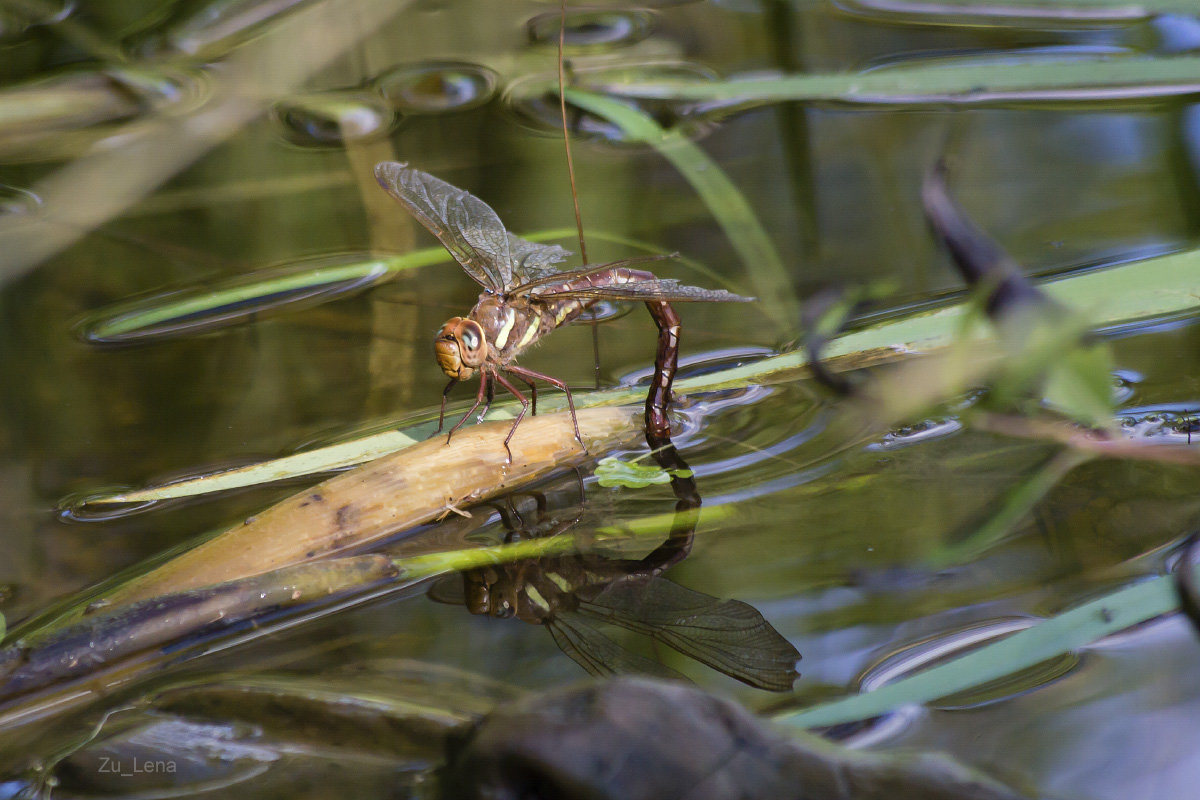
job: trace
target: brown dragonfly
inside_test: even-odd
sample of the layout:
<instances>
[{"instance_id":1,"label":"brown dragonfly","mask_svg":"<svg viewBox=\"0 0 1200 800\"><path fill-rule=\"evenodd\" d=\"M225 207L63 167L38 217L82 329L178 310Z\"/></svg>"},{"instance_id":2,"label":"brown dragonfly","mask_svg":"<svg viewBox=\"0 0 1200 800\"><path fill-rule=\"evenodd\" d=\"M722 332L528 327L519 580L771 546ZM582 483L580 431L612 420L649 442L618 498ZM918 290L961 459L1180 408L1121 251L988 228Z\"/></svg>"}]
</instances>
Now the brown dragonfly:
<instances>
[{"instance_id":1,"label":"brown dragonfly","mask_svg":"<svg viewBox=\"0 0 1200 800\"><path fill-rule=\"evenodd\" d=\"M632 267L635 263L665 259L673 256L642 257L566 271L554 265L572 255L562 247L531 242L509 233L494 210L480 199L429 174L397 162L382 162L375 166L376 181L435 236L460 265L484 290L467 317L452 317L437 334L434 347L438 363L450 380L443 392L438 431L442 431L447 394L459 382L480 374L480 384L475 403L450 431L447 442L482 403L484 416L494 395L494 381L517 397L522 407L504 443L505 449L531 404L503 373L513 375L529 386L536 415L536 379L557 387L565 393L577 440L582 444L571 393L565 382L517 365L516 356L552 331L575 320L601 299L645 301L660 330L656 369L647 400L648 437L663 439L670 437L666 413L678 350L679 320L669 304L675 301L749 301L753 299L723 291L687 286Z\"/></svg>"},{"instance_id":2,"label":"brown dragonfly","mask_svg":"<svg viewBox=\"0 0 1200 800\"><path fill-rule=\"evenodd\" d=\"M438 602L463 605L473 614L516 619L546 628L560 650L594 676L630 673L680 679L684 676L656 661L625 648L610 636L613 628L623 628L672 649L747 684L772 691L789 691L797 675L796 666L801 654L753 607L740 601L716 598L669 581L663 574L690 554L701 499L690 471L671 446L655 452L656 462L673 471L671 485L677 499L675 519L668 535L654 550L638 559L605 556L585 549L569 555L545 557L467 570L432 584L427 596ZM582 509L558 515L547 491L511 495L502 502L490 503L499 511L507 542L562 535L583 519ZM531 498L535 507L518 508L521 498Z\"/></svg>"}]
</instances>

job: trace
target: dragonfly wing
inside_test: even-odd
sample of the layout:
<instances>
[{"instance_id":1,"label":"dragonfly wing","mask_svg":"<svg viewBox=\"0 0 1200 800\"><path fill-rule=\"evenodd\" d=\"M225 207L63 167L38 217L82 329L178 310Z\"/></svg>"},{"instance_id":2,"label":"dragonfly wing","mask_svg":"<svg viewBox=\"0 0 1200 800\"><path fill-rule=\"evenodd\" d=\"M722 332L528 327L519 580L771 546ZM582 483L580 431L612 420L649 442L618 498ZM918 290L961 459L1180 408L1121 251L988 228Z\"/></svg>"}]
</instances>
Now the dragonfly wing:
<instances>
[{"instance_id":1,"label":"dragonfly wing","mask_svg":"<svg viewBox=\"0 0 1200 800\"><path fill-rule=\"evenodd\" d=\"M435 581L427 591L427 596L435 602L452 605L466 605L465 594L461 575L453 574L444 577Z\"/></svg>"},{"instance_id":2,"label":"dragonfly wing","mask_svg":"<svg viewBox=\"0 0 1200 800\"><path fill-rule=\"evenodd\" d=\"M471 277L485 287L500 293L513 283L509 235L495 211L480 199L429 174L397 162L381 162L374 167L377 181L388 193L403 205L437 238Z\"/></svg>"},{"instance_id":3,"label":"dragonfly wing","mask_svg":"<svg viewBox=\"0 0 1200 800\"><path fill-rule=\"evenodd\" d=\"M570 612L561 612L546 626L559 649L586 670L589 674L599 677L606 677L618 674L642 674L668 679L687 681L684 676L660 663L632 652L617 644L585 617Z\"/></svg>"},{"instance_id":4,"label":"dragonfly wing","mask_svg":"<svg viewBox=\"0 0 1200 800\"><path fill-rule=\"evenodd\" d=\"M646 255L632 257L613 262L598 264L592 264L570 271L558 271L548 272L540 277L534 278L510 290L510 294L521 294L526 293L539 294L548 292L547 284L560 284L600 273L619 267L632 266L654 261L670 260L677 257L677 253L666 255Z\"/></svg>"},{"instance_id":5,"label":"dragonfly wing","mask_svg":"<svg viewBox=\"0 0 1200 800\"><path fill-rule=\"evenodd\" d=\"M508 237L513 277L517 281L528 282L537 281L561 274L561 270L553 265L571 256L571 252L557 245L547 245L528 241L509 232Z\"/></svg>"},{"instance_id":6,"label":"dragonfly wing","mask_svg":"<svg viewBox=\"0 0 1200 800\"><path fill-rule=\"evenodd\" d=\"M643 634L723 673L750 685L774 691L789 691L797 675L796 664L801 656L792 645L770 625L754 607L736 600L723 600L688 589L664 578L656 577L651 579L614 582L590 602L580 604L579 612Z\"/></svg>"},{"instance_id":7,"label":"dragonfly wing","mask_svg":"<svg viewBox=\"0 0 1200 800\"><path fill-rule=\"evenodd\" d=\"M565 298L652 301L657 300L669 302L753 302L756 298L741 296L721 289L708 289L680 284L677 280L654 278L623 283L549 292L545 293L544 297Z\"/></svg>"}]
</instances>

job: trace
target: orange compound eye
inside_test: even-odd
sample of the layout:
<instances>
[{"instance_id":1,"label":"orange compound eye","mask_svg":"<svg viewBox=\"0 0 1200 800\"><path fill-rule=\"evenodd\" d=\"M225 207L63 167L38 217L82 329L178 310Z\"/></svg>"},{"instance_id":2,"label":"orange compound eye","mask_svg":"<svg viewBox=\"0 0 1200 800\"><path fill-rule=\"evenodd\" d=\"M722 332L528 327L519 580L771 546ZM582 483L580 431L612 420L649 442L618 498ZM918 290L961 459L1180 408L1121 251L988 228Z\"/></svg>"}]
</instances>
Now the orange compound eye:
<instances>
[{"instance_id":1,"label":"orange compound eye","mask_svg":"<svg viewBox=\"0 0 1200 800\"><path fill-rule=\"evenodd\" d=\"M487 344L481 327L475 321L458 317L454 317L445 323L435 339L434 346L436 360L446 375L457 380L468 380L487 358Z\"/></svg>"},{"instance_id":2,"label":"orange compound eye","mask_svg":"<svg viewBox=\"0 0 1200 800\"><path fill-rule=\"evenodd\" d=\"M465 365L472 368L477 368L482 365L487 356L488 346L481 326L472 319L463 319L456 328L456 338L460 347L460 357Z\"/></svg>"}]
</instances>

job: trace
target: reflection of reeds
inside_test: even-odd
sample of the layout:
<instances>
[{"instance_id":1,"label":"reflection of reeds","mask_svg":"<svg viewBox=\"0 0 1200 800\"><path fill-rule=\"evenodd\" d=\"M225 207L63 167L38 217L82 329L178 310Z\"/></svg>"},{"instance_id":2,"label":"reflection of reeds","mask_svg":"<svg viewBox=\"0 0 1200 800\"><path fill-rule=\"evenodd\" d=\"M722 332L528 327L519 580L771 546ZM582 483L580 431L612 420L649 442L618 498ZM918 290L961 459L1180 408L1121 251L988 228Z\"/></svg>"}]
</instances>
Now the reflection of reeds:
<instances>
[{"instance_id":1,"label":"reflection of reeds","mask_svg":"<svg viewBox=\"0 0 1200 800\"><path fill-rule=\"evenodd\" d=\"M409 3L386 0L358 0L352 14L331 13L334 2L314 3L268 26L260 37L242 46L225 60L220 71L209 76L211 96L201 108L178 117L165 113L140 121L119 147L100 149L63 166L30 188L45 202L41 213L0 219L0 283L13 279L63 249L135 203L258 116L271 101L291 91L379 28L384 21L404 9Z\"/></svg>"},{"instance_id":2,"label":"reflection of reeds","mask_svg":"<svg viewBox=\"0 0 1200 800\"><path fill-rule=\"evenodd\" d=\"M678 132L665 130L649 115L611 98L596 94L570 89L565 93L570 102L619 126L630 140L650 144L679 171L702 199L738 253L746 268L754 294L760 298L762 309L780 331L792 330L798 317L798 303L791 278L772 242L743 195L701 148Z\"/></svg>"}]
</instances>

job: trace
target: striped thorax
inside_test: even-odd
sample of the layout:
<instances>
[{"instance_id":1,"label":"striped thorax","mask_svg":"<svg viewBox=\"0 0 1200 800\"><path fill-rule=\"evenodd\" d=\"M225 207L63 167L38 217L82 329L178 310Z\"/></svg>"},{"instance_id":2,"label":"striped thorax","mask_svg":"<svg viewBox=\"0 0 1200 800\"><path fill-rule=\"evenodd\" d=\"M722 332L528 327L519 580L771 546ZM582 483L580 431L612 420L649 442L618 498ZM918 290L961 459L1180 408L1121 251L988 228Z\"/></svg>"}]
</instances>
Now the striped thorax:
<instances>
[{"instance_id":1,"label":"striped thorax","mask_svg":"<svg viewBox=\"0 0 1200 800\"><path fill-rule=\"evenodd\" d=\"M435 355L446 376L460 380L469 379L485 362L497 366L503 366L515 359L518 354L557 328L572 322L597 301L593 299L567 297L555 298L555 294L623 284L655 277L650 273L623 267L614 268L544 287L541 293L508 297L490 292L483 292L467 318L455 317L446 322L435 339Z\"/></svg>"}]
</instances>

